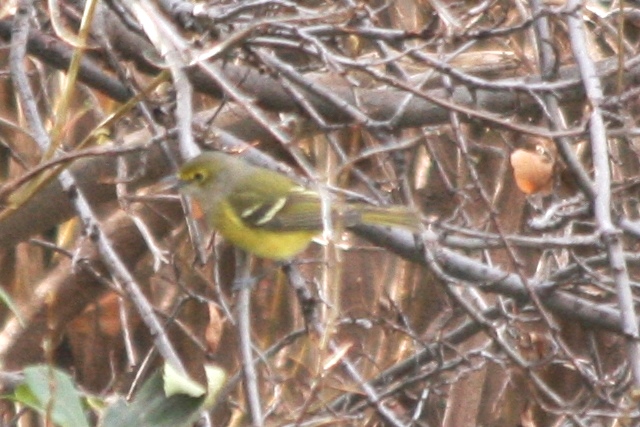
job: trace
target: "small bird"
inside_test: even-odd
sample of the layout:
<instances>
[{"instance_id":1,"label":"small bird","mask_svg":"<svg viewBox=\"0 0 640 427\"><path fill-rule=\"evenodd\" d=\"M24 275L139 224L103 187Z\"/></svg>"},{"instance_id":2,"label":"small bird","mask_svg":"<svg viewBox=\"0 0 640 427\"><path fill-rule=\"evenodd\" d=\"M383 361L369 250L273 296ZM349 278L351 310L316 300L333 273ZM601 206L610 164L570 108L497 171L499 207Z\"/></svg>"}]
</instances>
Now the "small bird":
<instances>
[{"instance_id":1,"label":"small bird","mask_svg":"<svg viewBox=\"0 0 640 427\"><path fill-rule=\"evenodd\" d=\"M177 175L181 191L194 199L204 213L207 224L216 230L228 241L239 248L263 258L275 260L288 260L306 248L311 241L323 228L321 199L318 193L302 186L284 175L265 168L252 165L238 157L220 152L205 152L184 163ZM413 211L403 206L378 207L361 203L345 203L333 211L334 219L342 221L345 227L352 227L361 224L401 227L416 232L420 230L420 217Z\"/></svg>"}]
</instances>

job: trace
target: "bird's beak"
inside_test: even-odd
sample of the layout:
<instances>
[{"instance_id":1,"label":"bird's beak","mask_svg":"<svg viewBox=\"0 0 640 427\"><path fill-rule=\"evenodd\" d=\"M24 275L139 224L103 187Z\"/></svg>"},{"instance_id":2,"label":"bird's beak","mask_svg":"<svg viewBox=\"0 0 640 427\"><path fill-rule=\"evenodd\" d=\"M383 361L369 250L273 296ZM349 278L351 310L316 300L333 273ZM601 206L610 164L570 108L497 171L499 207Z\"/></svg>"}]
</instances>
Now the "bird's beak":
<instances>
[{"instance_id":1,"label":"bird's beak","mask_svg":"<svg viewBox=\"0 0 640 427\"><path fill-rule=\"evenodd\" d=\"M177 190L181 188L184 184L174 173L165 177L159 181L160 191L168 191Z\"/></svg>"}]
</instances>

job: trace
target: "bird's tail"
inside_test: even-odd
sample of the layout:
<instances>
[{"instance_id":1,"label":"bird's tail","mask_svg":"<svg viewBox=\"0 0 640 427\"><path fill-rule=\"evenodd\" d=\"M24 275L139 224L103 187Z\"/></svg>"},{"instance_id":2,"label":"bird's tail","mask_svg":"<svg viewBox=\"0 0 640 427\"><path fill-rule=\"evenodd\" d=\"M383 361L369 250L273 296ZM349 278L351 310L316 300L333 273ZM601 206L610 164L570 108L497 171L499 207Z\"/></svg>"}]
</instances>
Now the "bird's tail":
<instances>
[{"instance_id":1,"label":"bird's tail","mask_svg":"<svg viewBox=\"0 0 640 427\"><path fill-rule=\"evenodd\" d=\"M416 211L404 206L389 206L381 207L362 204L350 205L351 209L346 216L346 226L352 226L360 224L396 227L405 229L414 232L420 232L422 228L421 216Z\"/></svg>"}]
</instances>

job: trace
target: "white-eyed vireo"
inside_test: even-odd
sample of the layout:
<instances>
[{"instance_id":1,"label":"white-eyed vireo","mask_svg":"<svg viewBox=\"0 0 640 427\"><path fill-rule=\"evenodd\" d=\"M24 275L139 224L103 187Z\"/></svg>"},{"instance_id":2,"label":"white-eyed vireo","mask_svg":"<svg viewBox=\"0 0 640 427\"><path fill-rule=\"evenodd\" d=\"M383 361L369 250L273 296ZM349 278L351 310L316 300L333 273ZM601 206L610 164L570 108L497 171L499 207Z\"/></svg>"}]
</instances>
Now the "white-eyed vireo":
<instances>
[{"instance_id":1,"label":"white-eyed vireo","mask_svg":"<svg viewBox=\"0 0 640 427\"><path fill-rule=\"evenodd\" d=\"M181 190L192 197L202 210L208 224L222 234L224 238L239 248L267 259L282 260L289 259L307 247L313 237L322 230L321 201L318 193L305 188L283 175L265 168L252 165L239 158L219 152L205 152L186 162L180 169L177 176ZM414 212L403 206L378 207L360 203L348 203L334 210L334 216L347 227L359 224L398 226L414 231L419 231L419 218Z\"/></svg>"}]
</instances>

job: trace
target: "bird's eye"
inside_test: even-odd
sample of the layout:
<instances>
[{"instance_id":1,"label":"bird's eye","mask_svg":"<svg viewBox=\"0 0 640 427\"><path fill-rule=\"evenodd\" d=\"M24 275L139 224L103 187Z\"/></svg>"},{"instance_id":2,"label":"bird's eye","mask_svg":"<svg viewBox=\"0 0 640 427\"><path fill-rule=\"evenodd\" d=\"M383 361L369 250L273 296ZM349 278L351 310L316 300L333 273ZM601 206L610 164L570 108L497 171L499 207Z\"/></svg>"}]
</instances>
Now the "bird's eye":
<instances>
[{"instance_id":1,"label":"bird's eye","mask_svg":"<svg viewBox=\"0 0 640 427\"><path fill-rule=\"evenodd\" d=\"M194 172L192 176L193 180L197 182L203 182L205 178L204 174L201 172Z\"/></svg>"}]
</instances>

